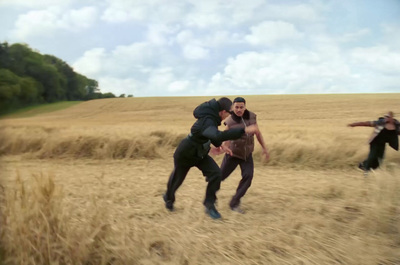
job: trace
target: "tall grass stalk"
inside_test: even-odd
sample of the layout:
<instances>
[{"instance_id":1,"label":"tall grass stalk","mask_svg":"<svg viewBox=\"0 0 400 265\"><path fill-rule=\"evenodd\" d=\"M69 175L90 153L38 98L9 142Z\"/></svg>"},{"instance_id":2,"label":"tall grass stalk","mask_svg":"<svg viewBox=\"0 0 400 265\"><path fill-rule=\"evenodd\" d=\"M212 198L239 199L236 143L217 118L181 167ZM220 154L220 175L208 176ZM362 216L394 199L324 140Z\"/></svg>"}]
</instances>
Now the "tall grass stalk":
<instances>
[{"instance_id":1,"label":"tall grass stalk","mask_svg":"<svg viewBox=\"0 0 400 265\"><path fill-rule=\"evenodd\" d=\"M2 227L1 242L6 259L3 264L107 264L111 258L110 250L106 244L110 231L107 215L106 208L97 206L93 201L92 211L87 213L88 217L81 219L73 219L69 208L65 207L63 201L65 197L62 188L55 184L53 174L33 174L31 181L23 182L17 172L14 188L7 191L1 208L2 218Z\"/></svg>"}]
</instances>

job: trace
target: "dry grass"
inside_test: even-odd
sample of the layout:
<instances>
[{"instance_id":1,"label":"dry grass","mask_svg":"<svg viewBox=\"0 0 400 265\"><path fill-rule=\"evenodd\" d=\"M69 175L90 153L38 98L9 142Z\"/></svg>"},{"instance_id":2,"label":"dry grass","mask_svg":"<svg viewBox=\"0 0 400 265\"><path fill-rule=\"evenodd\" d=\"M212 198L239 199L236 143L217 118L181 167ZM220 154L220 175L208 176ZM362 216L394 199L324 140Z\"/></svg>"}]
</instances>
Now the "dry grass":
<instances>
[{"instance_id":1,"label":"dry grass","mask_svg":"<svg viewBox=\"0 0 400 265\"><path fill-rule=\"evenodd\" d=\"M100 100L79 104L68 109L29 118L1 120L0 147L2 169L0 174L1 228L0 233L4 264L348 264L400 264L400 162L398 153L388 150L384 166L366 178L354 169L355 164L367 156L368 148L366 142L372 128L347 128L346 124L353 121L368 120L390 109L395 111L400 94L383 95L247 96L248 108L256 112L265 139L271 151L271 161L267 164L260 161L258 145L256 151L256 169L253 184L243 201L243 206L247 213L242 215L229 211L228 203L240 178L238 171L223 183L219 196L218 208L223 216L223 221L211 221L204 213L201 203L206 184L199 171L193 168L177 195L176 212L170 213L164 209L161 197L171 170L173 149L193 123L192 108L208 98L137 98Z\"/></svg>"}]
</instances>

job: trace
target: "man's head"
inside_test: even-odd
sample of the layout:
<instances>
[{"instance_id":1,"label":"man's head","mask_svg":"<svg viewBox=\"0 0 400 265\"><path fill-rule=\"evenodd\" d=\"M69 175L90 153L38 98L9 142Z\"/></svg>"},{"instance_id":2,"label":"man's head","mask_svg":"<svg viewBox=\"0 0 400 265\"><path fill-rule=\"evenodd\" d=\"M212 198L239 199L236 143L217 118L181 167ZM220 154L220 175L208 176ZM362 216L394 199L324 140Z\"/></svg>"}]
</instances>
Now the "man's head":
<instances>
[{"instance_id":1,"label":"man's head","mask_svg":"<svg viewBox=\"0 0 400 265\"><path fill-rule=\"evenodd\" d=\"M394 121L393 116L394 116L392 111L389 111L388 113L384 115L385 121L387 123L393 123Z\"/></svg>"},{"instance_id":2,"label":"man's head","mask_svg":"<svg viewBox=\"0 0 400 265\"><path fill-rule=\"evenodd\" d=\"M234 99L233 104L233 111L237 116L242 117L246 109L246 102L244 98L242 97L238 97Z\"/></svg>"},{"instance_id":3,"label":"man's head","mask_svg":"<svg viewBox=\"0 0 400 265\"><path fill-rule=\"evenodd\" d=\"M217 101L219 105L219 115L221 119L222 120L223 120L228 117L231 113L232 102L229 98L223 97L217 100Z\"/></svg>"}]
</instances>

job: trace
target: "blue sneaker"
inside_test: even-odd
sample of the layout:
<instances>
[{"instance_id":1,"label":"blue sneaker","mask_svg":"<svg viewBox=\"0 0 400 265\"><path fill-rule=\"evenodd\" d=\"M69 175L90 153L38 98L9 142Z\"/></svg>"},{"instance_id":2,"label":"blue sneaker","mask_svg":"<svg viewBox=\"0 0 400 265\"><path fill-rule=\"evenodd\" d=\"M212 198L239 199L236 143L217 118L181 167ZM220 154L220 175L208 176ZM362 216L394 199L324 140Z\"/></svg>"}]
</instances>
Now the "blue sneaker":
<instances>
[{"instance_id":1,"label":"blue sneaker","mask_svg":"<svg viewBox=\"0 0 400 265\"><path fill-rule=\"evenodd\" d=\"M167 199L167 195L165 193L163 196L163 201L164 199L166 209L170 210L168 211L172 211L174 210L173 203L172 201Z\"/></svg>"},{"instance_id":2,"label":"blue sneaker","mask_svg":"<svg viewBox=\"0 0 400 265\"><path fill-rule=\"evenodd\" d=\"M220 213L219 213L215 207L216 206L212 206L210 207L206 207L206 213L213 219L220 219L221 217Z\"/></svg>"}]
</instances>

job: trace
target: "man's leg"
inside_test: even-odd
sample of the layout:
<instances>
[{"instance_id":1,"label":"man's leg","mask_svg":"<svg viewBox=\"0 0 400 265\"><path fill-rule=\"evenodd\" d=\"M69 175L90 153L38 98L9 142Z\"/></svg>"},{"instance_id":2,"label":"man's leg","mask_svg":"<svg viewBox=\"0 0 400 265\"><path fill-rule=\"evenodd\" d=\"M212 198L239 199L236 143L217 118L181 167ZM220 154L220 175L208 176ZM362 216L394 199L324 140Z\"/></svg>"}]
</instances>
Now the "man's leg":
<instances>
[{"instance_id":1,"label":"man's leg","mask_svg":"<svg viewBox=\"0 0 400 265\"><path fill-rule=\"evenodd\" d=\"M236 168L239 163L238 161L240 160L236 159L228 154L225 154L224 158L221 165L221 179L222 181L226 179Z\"/></svg>"},{"instance_id":2,"label":"man's leg","mask_svg":"<svg viewBox=\"0 0 400 265\"><path fill-rule=\"evenodd\" d=\"M221 218L221 216L215 207L215 203L217 198L216 195L217 191L220 189L221 177L221 173L220 169L216 163L211 157L207 155L207 156L198 163L197 166L202 172L205 177L208 184L207 186L205 199L203 203L206 208L207 213L213 218L216 219Z\"/></svg>"},{"instance_id":3,"label":"man's leg","mask_svg":"<svg viewBox=\"0 0 400 265\"><path fill-rule=\"evenodd\" d=\"M174 169L171 174L168 181L167 186L167 190L164 196L164 200L166 204L166 208L170 209L168 210L173 210L173 204L175 201L175 193L180 186L183 182L186 177L187 174L190 169L190 167L186 166L180 166L175 160L174 163Z\"/></svg>"},{"instance_id":4,"label":"man's leg","mask_svg":"<svg viewBox=\"0 0 400 265\"><path fill-rule=\"evenodd\" d=\"M206 197L204 201L204 205L207 207L208 206L214 205L216 200L216 193L220 188L221 177L221 173L220 169L216 163L210 156L207 156L199 162L197 166L202 172L205 177L206 177L206 181L208 182L206 193Z\"/></svg>"},{"instance_id":5,"label":"man's leg","mask_svg":"<svg viewBox=\"0 0 400 265\"><path fill-rule=\"evenodd\" d=\"M251 185L254 173L254 164L252 154L250 154L246 161L244 159L240 164L240 166L242 174L242 178L240 182L236 191L236 193L232 198L231 202L230 203L230 207L233 208L238 207L240 203L240 199L244 196L248 189Z\"/></svg>"},{"instance_id":6,"label":"man's leg","mask_svg":"<svg viewBox=\"0 0 400 265\"><path fill-rule=\"evenodd\" d=\"M382 163L384 156L385 149L386 143L384 143L380 144L377 148L377 154L378 166L376 167L379 167Z\"/></svg>"},{"instance_id":7,"label":"man's leg","mask_svg":"<svg viewBox=\"0 0 400 265\"><path fill-rule=\"evenodd\" d=\"M379 143L372 142L370 145L370 151L367 159L362 163L363 165L365 170L368 171L372 168L372 169L376 169L379 165L378 156Z\"/></svg>"}]
</instances>

